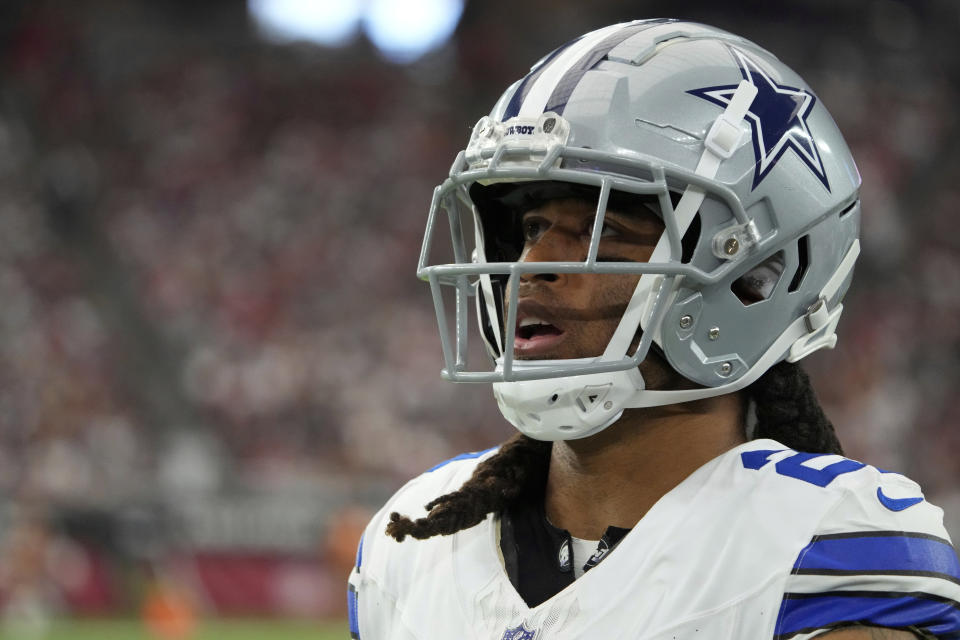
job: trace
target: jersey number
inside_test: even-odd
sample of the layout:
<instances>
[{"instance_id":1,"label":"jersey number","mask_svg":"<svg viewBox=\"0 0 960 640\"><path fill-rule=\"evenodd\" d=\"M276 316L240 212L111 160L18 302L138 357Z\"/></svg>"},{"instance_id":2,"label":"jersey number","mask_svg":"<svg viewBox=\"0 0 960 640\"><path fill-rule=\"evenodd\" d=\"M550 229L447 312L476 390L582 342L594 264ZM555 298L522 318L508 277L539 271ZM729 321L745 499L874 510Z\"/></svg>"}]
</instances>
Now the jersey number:
<instances>
[{"instance_id":1,"label":"jersey number","mask_svg":"<svg viewBox=\"0 0 960 640\"><path fill-rule=\"evenodd\" d=\"M794 478L824 488L838 476L858 470L867 465L856 461L845 459L826 465L819 469L802 464L816 458L821 458L829 454L821 454L797 452L782 459L775 463L775 470L781 475ZM758 470L770 462L769 458L774 454L779 453L785 450L759 450L741 453L741 457L745 468L749 469Z\"/></svg>"}]
</instances>

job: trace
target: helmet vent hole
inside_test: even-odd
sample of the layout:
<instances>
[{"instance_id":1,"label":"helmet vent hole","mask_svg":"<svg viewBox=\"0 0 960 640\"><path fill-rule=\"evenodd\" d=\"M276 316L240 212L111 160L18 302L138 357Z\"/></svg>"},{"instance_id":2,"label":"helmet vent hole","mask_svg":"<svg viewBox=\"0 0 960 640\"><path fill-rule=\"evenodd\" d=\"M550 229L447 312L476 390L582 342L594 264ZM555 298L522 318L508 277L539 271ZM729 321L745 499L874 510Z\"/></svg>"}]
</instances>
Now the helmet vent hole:
<instances>
[{"instance_id":1,"label":"helmet vent hole","mask_svg":"<svg viewBox=\"0 0 960 640\"><path fill-rule=\"evenodd\" d=\"M842 219L852 212L859 203L861 201L856 200L839 213L839 219Z\"/></svg>"},{"instance_id":2,"label":"helmet vent hole","mask_svg":"<svg viewBox=\"0 0 960 640\"><path fill-rule=\"evenodd\" d=\"M797 291L807 271L809 263L809 235L806 235L799 239L797 244L798 258L798 267L787 290L791 293Z\"/></svg>"},{"instance_id":3,"label":"helmet vent hole","mask_svg":"<svg viewBox=\"0 0 960 640\"><path fill-rule=\"evenodd\" d=\"M548 404L553 404L557 401L559 397L558 394L554 394L548 399Z\"/></svg>"}]
</instances>

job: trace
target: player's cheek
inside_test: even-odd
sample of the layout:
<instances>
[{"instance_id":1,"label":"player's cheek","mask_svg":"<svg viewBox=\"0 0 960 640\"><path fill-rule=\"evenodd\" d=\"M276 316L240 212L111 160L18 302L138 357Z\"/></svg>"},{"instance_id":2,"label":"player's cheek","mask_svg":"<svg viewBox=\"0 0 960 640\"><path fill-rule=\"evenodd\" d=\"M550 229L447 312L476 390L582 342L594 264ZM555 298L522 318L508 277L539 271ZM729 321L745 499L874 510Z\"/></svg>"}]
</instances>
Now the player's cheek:
<instances>
[{"instance_id":1,"label":"player's cheek","mask_svg":"<svg viewBox=\"0 0 960 640\"><path fill-rule=\"evenodd\" d=\"M594 289L598 299L598 303L606 307L615 307L621 311L625 309L631 298L641 277L639 274L605 274L599 277L603 279Z\"/></svg>"}]
</instances>

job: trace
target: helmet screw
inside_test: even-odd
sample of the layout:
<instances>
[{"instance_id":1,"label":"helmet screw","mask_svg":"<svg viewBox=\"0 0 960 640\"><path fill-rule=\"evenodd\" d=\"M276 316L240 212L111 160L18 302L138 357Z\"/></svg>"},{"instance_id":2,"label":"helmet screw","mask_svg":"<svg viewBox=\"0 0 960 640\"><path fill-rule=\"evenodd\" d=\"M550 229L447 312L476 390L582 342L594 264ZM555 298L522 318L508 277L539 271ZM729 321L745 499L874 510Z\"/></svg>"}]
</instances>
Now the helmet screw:
<instances>
[{"instance_id":1,"label":"helmet screw","mask_svg":"<svg viewBox=\"0 0 960 640\"><path fill-rule=\"evenodd\" d=\"M728 255L733 255L737 253L739 249L739 242L736 237L732 237L727 239L724 243L724 252Z\"/></svg>"},{"instance_id":2,"label":"helmet screw","mask_svg":"<svg viewBox=\"0 0 960 640\"><path fill-rule=\"evenodd\" d=\"M543 122L542 129L545 133L550 133L554 128L556 124L556 118L548 118Z\"/></svg>"},{"instance_id":3,"label":"helmet screw","mask_svg":"<svg viewBox=\"0 0 960 640\"><path fill-rule=\"evenodd\" d=\"M708 336L711 341L717 340L720 334L720 330L719 327L713 327L708 331Z\"/></svg>"},{"instance_id":4,"label":"helmet screw","mask_svg":"<svg viewBox=\"0 0 960 640\"><path fill-rule=\"evenodd\" d=\"M693 319L691 315L683 315L679 321L679 325L681 329L687 329L691 327L693 322Z\"/></svg>"},{"instance_id":5,"label":"helmet screw","mask_svg":"<svg viewBox=\"0 0 960 640\"><path fill-rule=\"evenodd\" d=\"M612 401L606 401L603 406L605 410L610 410L613 406L613 405Z\"/></svg>"},{"instance_id":6,"label":"helmet screw","mask_svg":"<svg viewBox=\"0 0 960 640\"><path fill-rule=\"evenodd\" d=\"M725 362L720 365L719 371L721 375L725 376L729 375L732 371L732 364L729 362Z\"/></svg>"}]
</instances>

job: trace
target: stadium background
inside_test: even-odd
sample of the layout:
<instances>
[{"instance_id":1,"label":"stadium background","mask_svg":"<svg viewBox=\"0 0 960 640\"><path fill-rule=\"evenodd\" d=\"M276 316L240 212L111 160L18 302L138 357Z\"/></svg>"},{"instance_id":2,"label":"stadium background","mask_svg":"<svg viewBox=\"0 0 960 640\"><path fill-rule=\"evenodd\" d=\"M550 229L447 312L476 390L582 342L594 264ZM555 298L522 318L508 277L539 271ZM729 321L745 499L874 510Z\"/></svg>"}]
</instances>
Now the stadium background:
<instances>
[{"instance_id":1,"label":"stadium background","mask_svg":"<svg viewBox=\"0 0 960 640\"><path fill-rule=\"evenodd\" d=\"M792 2L591 2L470 0L450 41L408 65L389 61L361 34L339 47L273 43L261 37L242 1L83 0L76 2L6 1L0 12L0 637L201 637L215 628L229 637L288 637L261 619L285 620L290 638L343 634L344 586L360 528L372 509L408 478L459 452L487 447L509 435L486 387L457 387L439 381L440 353L429 292L413 275L431 190L499 92L549 49L591 28L634 17L683 16L730 29L769 47L808 80L845 132L864 177L863 249L835 353L814 355L807 365L850 456L915 477L947 512L953 537L960 536L960 406L955 402L960 340L960 118L959 5L953 0L807 0ZM106 631L101 619L134 620ZM240 626L215 627L215 621L235 618Z\"/></svg>"}]
</instances>

